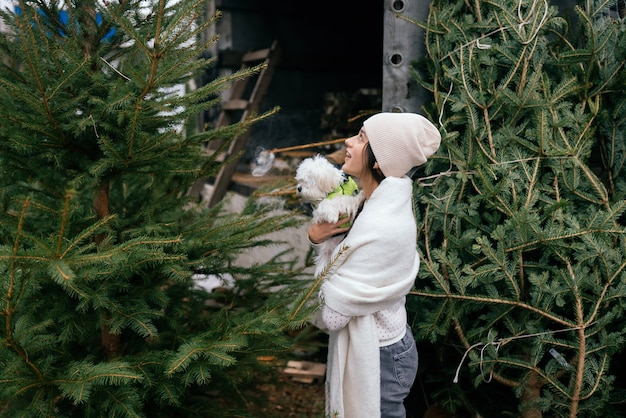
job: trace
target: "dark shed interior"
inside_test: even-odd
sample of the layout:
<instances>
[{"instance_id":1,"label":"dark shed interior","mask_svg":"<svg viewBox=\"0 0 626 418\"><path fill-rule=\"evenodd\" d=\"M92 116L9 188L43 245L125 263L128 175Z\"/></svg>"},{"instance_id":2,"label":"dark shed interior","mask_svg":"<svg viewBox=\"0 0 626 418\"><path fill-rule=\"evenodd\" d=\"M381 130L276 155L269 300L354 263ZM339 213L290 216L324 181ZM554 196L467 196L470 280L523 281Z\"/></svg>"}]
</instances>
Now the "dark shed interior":
<instances>
[{"instance_id":1,"label":"dark shed interior","mask_svg":"<svg viewBox=\"0 0 626 418\"><path fill-rule=\"evenodd\" d=\"M283 0L216 0L215 7L224 14L216 29L221 38L218 44L219 65L213 71L236 70L239 65L235 57L247 51L269 48L275 40L281 50L275 72L261 106L262 111L280 106L279 114L254 126L242 164L248 164L258 146L268 149L309 143L346 136L353 133L361 123L348 124L347 118L362 110L380 110L382 81L383 13L384 0L345 0L339 1L323 0L305 3Z\"/></svg>"}]
</instances>

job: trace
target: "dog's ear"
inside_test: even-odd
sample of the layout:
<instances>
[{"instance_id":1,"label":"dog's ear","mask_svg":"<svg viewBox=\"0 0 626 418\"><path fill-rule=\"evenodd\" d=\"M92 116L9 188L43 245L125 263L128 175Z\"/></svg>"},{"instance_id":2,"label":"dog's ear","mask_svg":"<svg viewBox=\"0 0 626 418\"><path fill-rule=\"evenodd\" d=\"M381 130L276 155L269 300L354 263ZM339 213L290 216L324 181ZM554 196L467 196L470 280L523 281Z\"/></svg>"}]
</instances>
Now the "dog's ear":
<instances>
[{"instance_id":1,"label":"dog's ear","mask_svg":"<svg viewBox=\"0 0 626 418\"><path fill-rule=\"evenodd\" d=\"M306 194L315 195L320 198L336 189L345 179L345 174L325 157L318 153L316 156L305 159L299 165L296 172L296 179L303 190L306 189Z\"/></svg>"},{"instance_id":2,"label":"dog's ear","mask_svg":"<svg viewBox=\"0 0 626 418\"><path fill-rule=\"evenodd\" d=\"M296 170L295 180L299 181L307 177L307 173L310 171L310 167L314 159L310 158L306 158L300 162Z\"/></svg>"},{"instance_id":3,"label":"dog's ear","mask_svg":"<svg viewBox=\"0 0 626 418\"><path fill-rule=\"evenodd\" d=\"M344 174L341 170L334 166L331 162L324 158L325 159L319 161L319 165L315 175L318 179L320 189L322 189L329 193L336 189L344 180Z\"/></svg>"}]
</instances>

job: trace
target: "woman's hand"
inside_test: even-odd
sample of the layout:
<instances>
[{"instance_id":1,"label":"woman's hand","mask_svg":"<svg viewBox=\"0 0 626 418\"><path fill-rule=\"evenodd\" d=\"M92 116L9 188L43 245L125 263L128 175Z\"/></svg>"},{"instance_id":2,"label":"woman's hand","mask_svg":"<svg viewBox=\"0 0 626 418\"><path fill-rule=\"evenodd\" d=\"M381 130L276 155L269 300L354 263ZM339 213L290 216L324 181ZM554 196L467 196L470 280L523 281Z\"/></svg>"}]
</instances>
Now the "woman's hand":
<instances>
[{"instance_id":1,"label":"woman's hand","mask_svg":"<svg viewBox=\"0 0 626 418\"><path fill-rule=\"evenodd\" d=\"M310 226L308 233L309 240L314 244L319 244L324 241L333 236L345 233L349 230L351 225L348 221L348 217L344 217L333 223L315 223Z\"/></svg>"}]
</instances>

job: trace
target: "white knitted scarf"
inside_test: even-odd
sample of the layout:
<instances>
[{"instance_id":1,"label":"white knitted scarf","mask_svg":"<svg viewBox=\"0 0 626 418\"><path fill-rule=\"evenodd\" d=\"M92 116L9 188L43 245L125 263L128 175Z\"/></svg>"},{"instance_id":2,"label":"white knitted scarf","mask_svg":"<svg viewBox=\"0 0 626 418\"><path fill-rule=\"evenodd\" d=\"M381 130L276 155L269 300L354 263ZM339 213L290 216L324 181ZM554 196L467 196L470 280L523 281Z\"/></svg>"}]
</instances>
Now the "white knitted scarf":
<instances>
[{"instance_id":1,"label":"white knitted scarf","mask_svg":"<svg viewBox=\"0 0 626 418\"><path fill-rule=\"evenodd\" d=\"M380 418L380 372L379 339L373 314L392 305L405 297L414 284L419 267L419 257L416 250L416 226L412 208L412 181L407 178L387 177L373 192L343 243L336 250L335 255L343 248L343 253L338 257L320 291L322 302L336 311L352 318L346 327L330 333L326 388L326 414L331 417L344 418Z\"/></svg>"}]
</instances>

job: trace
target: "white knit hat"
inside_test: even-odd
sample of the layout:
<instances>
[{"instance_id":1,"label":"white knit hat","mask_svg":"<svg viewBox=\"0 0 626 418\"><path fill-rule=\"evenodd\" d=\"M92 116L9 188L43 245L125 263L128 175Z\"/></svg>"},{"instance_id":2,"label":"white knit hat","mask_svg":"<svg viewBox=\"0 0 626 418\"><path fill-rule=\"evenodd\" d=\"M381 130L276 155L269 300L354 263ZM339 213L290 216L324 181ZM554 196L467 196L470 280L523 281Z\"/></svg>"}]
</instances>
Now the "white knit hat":
<instances>
[{"instance_id":1,"label":"white knit hat","mask_svg":"<svg viewBox=\"0 0 626 418\"><path fill-rule=\"evenodd\" d=\"M440 132L429 120L419 114L411 113L380 113L372 116L363 122L364 130L379 166L385 176L402 177L412 168L423 164L438 150L441 140Z\"/></svg>"}]
</instances>

